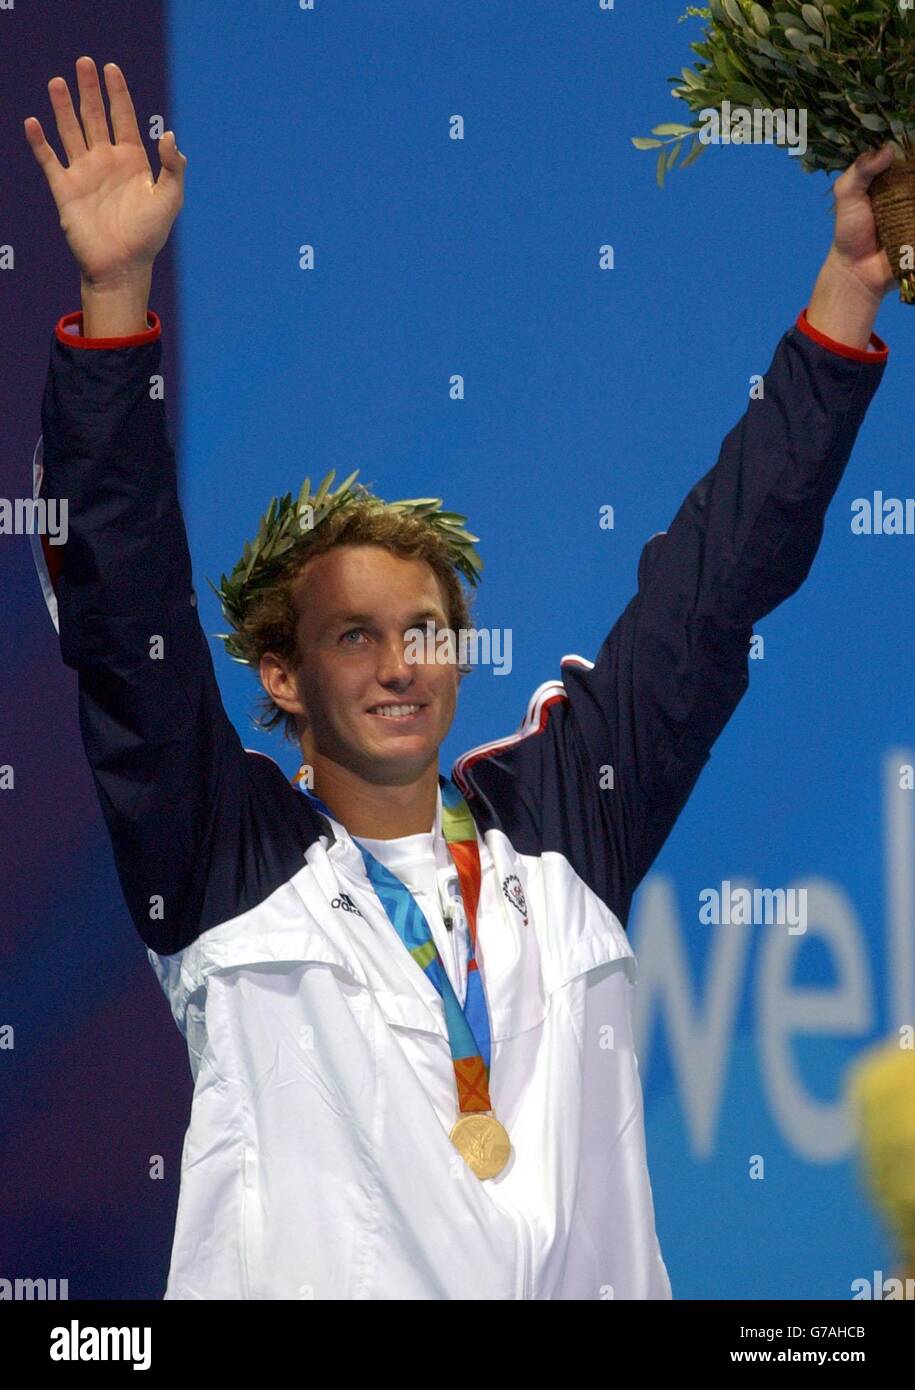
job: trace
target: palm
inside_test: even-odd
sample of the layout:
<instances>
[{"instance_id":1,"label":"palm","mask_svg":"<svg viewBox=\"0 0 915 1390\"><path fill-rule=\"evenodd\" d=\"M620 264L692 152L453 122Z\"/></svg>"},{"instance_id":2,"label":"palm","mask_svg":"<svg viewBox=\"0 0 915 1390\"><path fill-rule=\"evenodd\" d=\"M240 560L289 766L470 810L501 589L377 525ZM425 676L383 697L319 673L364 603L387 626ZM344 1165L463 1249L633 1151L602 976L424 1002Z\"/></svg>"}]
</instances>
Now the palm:
<instances>
[{"instance_id":1,"label":"palm","mask_svg":"<svg viewBox=\"0 0 915 1390\"><path fill-rule=\"evenodd\" d=\"M174 212L157 192L148 159L142 147L110 145L91 150L61 176L57 201L61 224L72 252L90 280L100 279L112 270L142 260L152 260L166 241Z\"/></svg>"},{"instance_id":2,"label":"palm","mask_svg":"<svg viewBox=\"0 0 915 1390\"><path fill-rule=\"evenodd\" d=\"M844 217L837 221L835 236L836 249L844 256L855 263L858 276L876 293L881 292L888 279L892 279L892 270L886 253L879 246L873 214L869 198L865 195L844 209Z\"/></svg>"},{"instance_id":3,"label":"palm","mask_svg":"<svg viewBox=\"0 0 915 1390\"><path fill-rule=\"evenodd\" d=\"M184 158L177 150L171 136L159 143L163 166L158 181L154 181L124 77L116 67L106 71L115 144L110 139L95 67L90 58L82 58L77 62L82 124L77 120L66 84L58 77L48 84L59 132L70 164L64 167L45 140L37 119L26 120L26 136L47 177L67 240L85 278L94 282L104 281L141 264L151 264L167 239L172 224L182 204Z\"/></svg>"}]
</instances>

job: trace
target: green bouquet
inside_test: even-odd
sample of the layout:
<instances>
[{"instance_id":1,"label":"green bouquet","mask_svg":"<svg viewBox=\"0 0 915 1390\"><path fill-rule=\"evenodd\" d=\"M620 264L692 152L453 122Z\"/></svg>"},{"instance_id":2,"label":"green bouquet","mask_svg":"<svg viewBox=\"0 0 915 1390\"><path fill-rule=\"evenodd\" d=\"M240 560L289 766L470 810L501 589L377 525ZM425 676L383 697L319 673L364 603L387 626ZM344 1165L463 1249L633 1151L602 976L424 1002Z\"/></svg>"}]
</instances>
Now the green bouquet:
<instances>
[{"instance_id":1,"label":"green bouquet","mask_svg":"<svg viewBox=\"0 0 915 1390\"><path fill-rule=\"evenodd\" d=\"M680 169L696 161L711 143L795 143L804 172L843 170L861 154L892 143L897 161L871 183L870 192L880 244L886 252L904 303L915 303L915 7L912 0L710 0L706 7L689 6L678 22L694 17L708 21L704 39L690 45L700 61L669 80L673 95L699 115L690 125L668 122L653 127L651 137L633 137L633 144L640 149L658 149L657 178L660 186L688 144Z\"/></svg>"}]
</instances>

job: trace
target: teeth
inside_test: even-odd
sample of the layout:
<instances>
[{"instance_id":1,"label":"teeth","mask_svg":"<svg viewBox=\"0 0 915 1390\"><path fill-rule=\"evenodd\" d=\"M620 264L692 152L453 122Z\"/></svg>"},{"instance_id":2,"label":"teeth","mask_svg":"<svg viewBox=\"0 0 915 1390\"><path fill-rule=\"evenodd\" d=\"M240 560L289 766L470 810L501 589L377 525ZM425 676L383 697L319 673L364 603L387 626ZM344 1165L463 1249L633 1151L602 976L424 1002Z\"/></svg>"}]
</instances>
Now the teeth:
<instances>
[{"instance_id":1,"label":"teeth","mask_svg":"<svg viewBox=\"0 0 915 1390\"><path fill-rule=\"evenodd\" d=\"M419 710L421 706L415 705L393 705L377 708L372 712L388 717L403 717L411 714Z\"/></svg>"}]
</instances>

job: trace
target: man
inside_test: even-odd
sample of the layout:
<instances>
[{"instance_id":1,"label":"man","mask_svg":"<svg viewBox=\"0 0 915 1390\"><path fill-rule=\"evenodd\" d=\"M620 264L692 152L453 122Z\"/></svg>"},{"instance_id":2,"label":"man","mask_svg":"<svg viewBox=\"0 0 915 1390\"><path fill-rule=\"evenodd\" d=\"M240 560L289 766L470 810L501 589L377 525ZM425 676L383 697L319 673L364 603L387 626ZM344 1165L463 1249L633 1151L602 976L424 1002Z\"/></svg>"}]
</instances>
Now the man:
<instances>
[{"instance_id":1,"label":"man","mask_svg":"<svg viewBox=\"0 0 915 1390\"><path fill-rule=\"evenodd\" d=\"M649 539L639 561L639 589L592 662L575 656L535 692L518 732L466 753L444 779L437 752L454 716L459 675L454 664L407 660L405 637L419 622L452 628L461 612L453 572L468 560L467 536L442 516L406 511L384 540L394 508L324 491L297 572L264 573L255 604L253 551L222 588L236 656L256 661L270 706L298 732L304 767L292 786L273 759L244 750L224 712L200 624L163 405L147 388L159 364L161 323L147 308L152 263L182 203L184 162L170 131L159 144L162 172L153 184L123 74L105 67L115 144L109 137L94 64L78 60L82 130L61 77L48 86L70 168L62 168L33 117L25 133L47 177L82 275L82 310L57 324L44 403L40 495L69 499L69 537L58 575L45 578L65 662L78 672L81 727L127 902L188 1045L195 1085L166 1298L505 1299L670 1298L670 1286L656 1238L630 1009L635 960L624 931L633 894L662 846L746 685L752 625L800 586L818 548L825 514L888 356L871 325L894 279L876 240L866 187L892 159L891 147L860 159L836 181L836 236L808 306L778 344L760 397L725 439L717 465L693 487L668 530ZM258 626L272 595L293 614L292 628Z\"/></svg>"}]
</instances>

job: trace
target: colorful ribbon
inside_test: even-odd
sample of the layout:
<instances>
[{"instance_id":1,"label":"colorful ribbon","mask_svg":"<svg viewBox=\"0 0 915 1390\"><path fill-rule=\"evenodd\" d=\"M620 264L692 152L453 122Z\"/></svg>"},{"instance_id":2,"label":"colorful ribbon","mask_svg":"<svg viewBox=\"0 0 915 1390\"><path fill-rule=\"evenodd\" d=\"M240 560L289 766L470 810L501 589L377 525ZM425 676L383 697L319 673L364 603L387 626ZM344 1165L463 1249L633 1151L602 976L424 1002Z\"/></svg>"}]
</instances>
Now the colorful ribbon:
<instances>
[{"instance_id":1,"label":"colorful ribbon","mask_svg":"<svg viewBox=\"0 0 915 1390\"><path fill-rule=\"evenodd\" d=\"M462 901L469 926L466 997L462 1009L445 969L426 918L408 887L367 849L354 839L364 859L367 875L387 915L403 944L442 997L461 1114L492 1110L488 1084L491 1058L491 1034L482 981L476 960L476 922L482 875L475 825L464 797L450 779L439 775L442 810L442 828L449 851L458 873ZM320 798L304 784L305 766L292 780L320 812L335 820L340 820Z\"/></svg>"}]
</instances>

